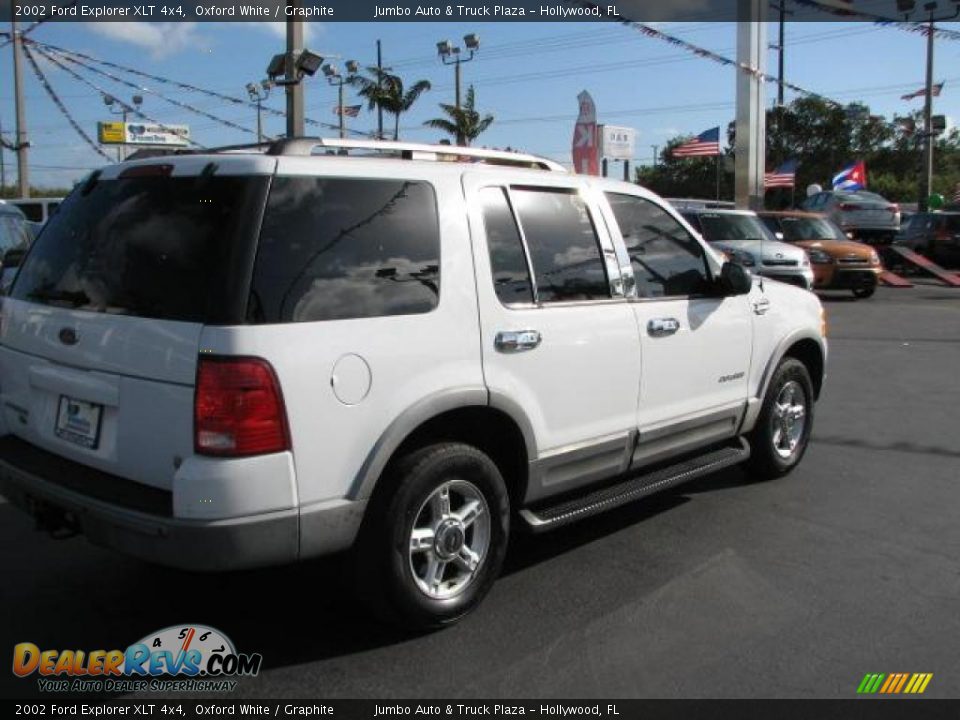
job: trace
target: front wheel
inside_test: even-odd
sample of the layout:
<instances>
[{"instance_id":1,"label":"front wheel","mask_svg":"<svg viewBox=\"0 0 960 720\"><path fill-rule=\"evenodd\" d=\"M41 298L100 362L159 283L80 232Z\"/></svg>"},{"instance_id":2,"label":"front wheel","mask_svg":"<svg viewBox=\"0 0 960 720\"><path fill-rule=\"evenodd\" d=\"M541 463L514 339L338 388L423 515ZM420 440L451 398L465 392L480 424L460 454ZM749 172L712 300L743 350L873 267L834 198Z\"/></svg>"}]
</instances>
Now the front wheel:
<instances>
[{"instance_id":1,"label":"front wheel","mask_svg":"<svg viewBox=\"0 0 960 720\"><path fill-rule=\"evenodd\" d=\"M865 299L870 297L874 295L876 290L876 285L866 285L861 287L860 287L853 290L853 294L856 298L861 299Z\"/></svg>"},{"instance_id":2,"label":"front wheel","mask_svg":"<svg viewBox=\"0 0 960 720\"><path fill-rule=\"evenodd\" d=\"M415 451L400 460L380 482L390 483L373 502L353 556L361 598L382 618L417 630L452 624L474 609L488 592L499 573L505 554L509 530L509 502L505 484L497 467L489 457L470 445L450 442L432 445Z\"/></svg>"},{"instance_id":3,"label":"front wheel","mask_svg":"<svg viewBox=\"0 0 960 720\"><path fill-rule=\"evenodd\" d=\"M800 461L807 447L812 428L814 413L814 394L812 382L806 366L796 358L788 357L783 359L775 372L765 396L755 427L749 436L752 454L747 468L757 476L764 479L780 477L790 472Z\"/></svg>"}]
</instances>

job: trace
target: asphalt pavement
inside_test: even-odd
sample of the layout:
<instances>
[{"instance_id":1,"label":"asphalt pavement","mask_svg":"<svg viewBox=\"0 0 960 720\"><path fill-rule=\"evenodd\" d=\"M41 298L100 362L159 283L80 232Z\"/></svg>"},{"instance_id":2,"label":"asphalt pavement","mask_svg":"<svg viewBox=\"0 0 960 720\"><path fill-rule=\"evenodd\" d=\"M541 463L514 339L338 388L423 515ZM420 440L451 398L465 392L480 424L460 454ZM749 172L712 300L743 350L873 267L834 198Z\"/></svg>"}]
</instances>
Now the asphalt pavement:
<instances>
[{"instance_id":1,"label":"asphalt pavement","mask_svg":"<svg viewBox=\"0 0 960 720\"><path fill-rule=\"evenodd\" d=\"M547 535L517 537L509 550L506 571L477 613L455 628L424 635L405 635L370 622L353 600L341 597L342 560L314 562L292 568L214 576L192 575L154 567L89 545L83 538L56 541L34 531L30 520L7 504L0 504L0 653L10 653L15 642L30 641L46 648L121 648L157 629L181 623L206 623L228 633L241 651L264 653L264 669L258 677L242 681L237 696L271 698L361 697L365 698L784 697L852 697L866 672L932 672L928 697L960 697L960 441L960 290L922 284L907 290L881 288L870 301L826 297L830 344L829 375L816 414L813 441L801 466L789 478L756 483L737 468ZM37 685L0 671L0 696L33 695Z\"/></svg>"}]
</instances>

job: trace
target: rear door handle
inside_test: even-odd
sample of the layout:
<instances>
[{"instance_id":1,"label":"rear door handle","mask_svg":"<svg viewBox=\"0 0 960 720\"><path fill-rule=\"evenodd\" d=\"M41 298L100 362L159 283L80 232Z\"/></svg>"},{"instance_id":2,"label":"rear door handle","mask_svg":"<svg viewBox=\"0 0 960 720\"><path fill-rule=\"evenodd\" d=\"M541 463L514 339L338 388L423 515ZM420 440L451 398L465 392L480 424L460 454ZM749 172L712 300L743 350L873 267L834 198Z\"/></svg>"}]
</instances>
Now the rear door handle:
<instances>
[{"instance_id":1,"label":"rear door handle","mask_svg":"<svg viewBox=\"0 0 960 720\"><path fill-rule=\"evenodd\" d=\"M514 353L532 350L539 346L541 339L540 331L534 330L520 330L518 331L504 331L498 332L495 338L495 348L498 352L505 353Z\"/></svg>"},{"instance_id":2,"label":"rear door handle","mask_svg":"<svg viewBox=\"0 0 960 720\"><path fill-rule=\"evenodd\" d=\"M653 337L662 337L675 334L680 329L680 324L678 320L674 318L656 318L648 321L647 328L648 334Z\"/></svg>"}]
</instances>

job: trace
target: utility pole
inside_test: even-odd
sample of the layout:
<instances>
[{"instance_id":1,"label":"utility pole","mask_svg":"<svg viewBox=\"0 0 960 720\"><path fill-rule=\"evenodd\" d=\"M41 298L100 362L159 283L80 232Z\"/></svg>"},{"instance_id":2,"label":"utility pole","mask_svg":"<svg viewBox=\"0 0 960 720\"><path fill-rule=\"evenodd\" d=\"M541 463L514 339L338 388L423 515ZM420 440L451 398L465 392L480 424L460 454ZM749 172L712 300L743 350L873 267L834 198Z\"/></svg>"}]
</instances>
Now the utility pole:
<instances>
[{"instance_id":1,"label":"utility pole","mask_svg":"<svg viewBox=\"0 0 960 720\"><path fill-rule=\"evenodd\" d=\"M286 93L286 133L288 138L304 136L304 90L302 81L285 85ZM285 72L288 79L297 78L296 62L303 49L303 20L287 20L286 31L286 38L287 42ZM303 16L298 12L303 6L303 0L286 0L286 8L293 8L292 12L288 10L289 17L299 17Z\"/></svg>"},{"instance_id":2,"label":"utility pole","mask_svg":"<svg viewBox=\"0 0 960 720\"><path fill-rule=\"evenodd\" d=\"M650 146L653 151L653 167L657 167L658 163L658 159L659 155L658 154L659 146L654 144Z\"/></svg>"},{"instance_id":3,"label":"utility pole","mask_svg":"<svg viewBox=\"0 0 960 720\"><path fill-rule=\"evenodd\" d=\"M381 81L383 68L382 63L381 41L379 38L376 42L377 50L377 66L378 70L377 79L378 90L382 88ZM383 112L381 104L378 101L377 106L378 125L377 138L379 140L383 139Z\"/></svg>"},{"instance_id":4,"label":"utility pole","mask_svg":"<svg viewBox=\"0 0 960 720\"><path fill-rule=\"evenodd\" d=\"M779 13L778 50L778 82L777 101L778 107L783 107L784 103L784 75L785 69L784 65L785 45L785 0L780 0L778 7Z\"/></svg>"},{"instance_id":5,"label":"utility pole","mask_svg":"<svg viewBox=\"0 0 960 720\"><path fill-rule=\"evenodd\" d=\"M932 90L934 62L934 34L935 30L933 8L930 8L927 37L927 47L924 116L924 143L923 170L920 194L918 206L921 212L928 211L928 201L933 187L933 161L934 135L932 125L932 112L933 94Z\"/></svg>"},{"instance_id":6,"label":"utility pole","mask_svg":"<svg viewBox=\"0 0 960 720\"><path fill-rule=\"evenodd\" d=\"M760 77L738 69L736 75L735 177L735 199L737 208L754 210L761 209L763 204L765 161L765 131L764 82ZM767 0L738 0L738 17L747 19L737 23L737 59L741 67L755 68L761 73L765 73L767 51L766 28Z\"/></svg>"},{"instance_id":7,"label":"utility pole","mask_svg":"<svg viewBox=\"0 0 960 720\"><path fill-rule=\"evenodd\" d=\"M22 47L22 39L17 29L17 24L16 20L11 20L11 34L13 50L13 57L15 96L16 134L15 147L17 155L18 175L18 196L23 197L30 197L30 192L27 148L28 149L23 88L21 59Z\"/></svg>"},{"instance_id":8,"label":"utility pole","mask_svg":"<svg viewBox=\"0 0 960 720\"><path fill-rule=\"evenodd\" d=\"M6 185L5 162L5 146L3 143L3 138L2 121L0 121L0 195L5 189Z\"/></svg>"},{"instance_id":9,"label":"utility pole","mask_svg":"<svg viewBox=\"0 0 960 720\"><path fill-rule=\"evenodd\" d=\"M455 104L458 122L461 105L461 64L472 60L479 49L479 38L474 32L464 36L464 45L470 54L464 57L461 48L452 44L448 39L437 43L438 54L442 62L447 65L453 64L455 68ZM458 131L457 138L457 145L466 145L466 139Z\"/></svg>"}]
</instances>

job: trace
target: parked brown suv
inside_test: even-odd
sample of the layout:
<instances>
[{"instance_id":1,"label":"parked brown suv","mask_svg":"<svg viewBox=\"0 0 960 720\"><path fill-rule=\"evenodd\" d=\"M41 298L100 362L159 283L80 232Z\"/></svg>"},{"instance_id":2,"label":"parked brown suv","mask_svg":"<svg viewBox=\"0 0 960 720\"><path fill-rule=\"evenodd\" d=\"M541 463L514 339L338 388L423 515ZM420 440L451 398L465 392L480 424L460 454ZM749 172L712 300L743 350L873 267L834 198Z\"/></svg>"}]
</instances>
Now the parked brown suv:
<instances>
[{"instance_id":1,"label":"parked brown suv","mask_svg":"<svg viewBox=\"0 0 960 720\"><path fill-rule=\"evenodd\" d=\"M856 298L867 298L874 294L879 276L883 270L880 259L876 251L868 245L850 240L834 222L823 214L795 211L774 212L762 211L757 214L778 239L804 248L809 256L814 275L814 290L851 290Z\"/></svg>"}]
</instances>

